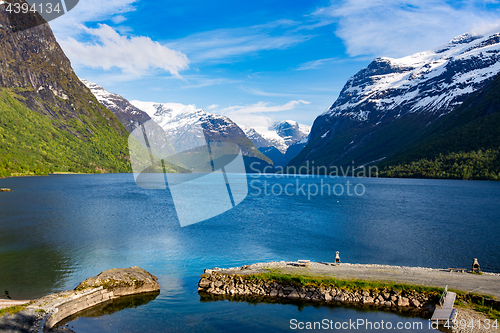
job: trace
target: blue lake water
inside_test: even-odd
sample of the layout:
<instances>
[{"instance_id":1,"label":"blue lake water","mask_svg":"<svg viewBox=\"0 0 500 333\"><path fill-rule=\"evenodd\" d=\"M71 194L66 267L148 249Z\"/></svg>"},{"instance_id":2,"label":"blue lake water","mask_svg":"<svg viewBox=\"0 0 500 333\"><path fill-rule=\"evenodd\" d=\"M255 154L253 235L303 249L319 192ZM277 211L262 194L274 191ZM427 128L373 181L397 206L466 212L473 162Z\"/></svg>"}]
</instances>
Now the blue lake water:
<instances>
[{"instance_id":1,"label":"blue lake water","mask_svg":"<svg viewBox=\"0 0 500 333\"><path fill-rule=\"evenodd\" d=\"M96 317L83 317L69 322L76 332L248 332L262 331L290 332L290 319L313 321L325 319L340 321L362 318L369 320L421 322L427 327L427 320L404 317L388 312L338 307L317 307L309 305L216 301L201 301L197 291L197 281L205 268L230 267L264 261L309 259L315 261L333 261L337 250L343 262L433 267L471 267L472 259L477 257L484 271L500 272L500 182L400 179L303 177L249 176L249 195L241 204L223 214L206 221L181 228L169 193L164 190L148 190L137 187L131 174L107 174L103 175L62 175L0 179L0 187L12 188L12 192L0 193L0 295L6 289L14 300L38 297L53 292L73 288L81 281L109 268L139 266L158 276L162 287L160 295L147 304ZM311 184L320 185L322 181L331 185L340 184L345 188L343 195L328 194L307 197L307 187ZM264 181L269 192L276 183L275 192L289 184L289 195L265 195ZM296 185L305 185L305 193L296 190ZM351 185L351 195L347 194L347 180ZM192 209L202 210L207 208L200 206ZM359 195L353 193L356 184Z\"/></svg>"}]
</instances>

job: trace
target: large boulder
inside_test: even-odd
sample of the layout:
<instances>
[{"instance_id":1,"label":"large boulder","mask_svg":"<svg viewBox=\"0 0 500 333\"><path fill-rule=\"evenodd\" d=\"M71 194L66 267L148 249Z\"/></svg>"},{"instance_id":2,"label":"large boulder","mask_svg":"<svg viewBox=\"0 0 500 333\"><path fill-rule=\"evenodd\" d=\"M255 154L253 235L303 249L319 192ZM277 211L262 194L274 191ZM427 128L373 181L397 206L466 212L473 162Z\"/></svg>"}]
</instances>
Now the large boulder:
<instances>
[{"instance_id":1,"label":"large boulder","mask_svg":"<svg viewBox=\"0 0 500 333\"><path fill-rule=\"evenodd\" d=\"M157 282L158 278L141 268L136 266L128 268L106 270L95 277L88 278L77 286L75 290L79 291L89 288L96 288L101 286L108 291L113 291L114 297L121 296L130 295L148 292L155 292L160 291L160 284Z\"/></svg>"}]
</instances>

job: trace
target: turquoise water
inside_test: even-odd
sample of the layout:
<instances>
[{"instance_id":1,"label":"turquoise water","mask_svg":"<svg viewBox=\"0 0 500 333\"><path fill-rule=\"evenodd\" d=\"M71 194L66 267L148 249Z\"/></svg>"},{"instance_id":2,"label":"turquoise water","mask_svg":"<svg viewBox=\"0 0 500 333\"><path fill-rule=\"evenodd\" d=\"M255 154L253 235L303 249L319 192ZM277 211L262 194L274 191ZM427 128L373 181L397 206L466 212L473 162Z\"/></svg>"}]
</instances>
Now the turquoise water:
<instances>
[{"instance_id":1,"label":"turquoise water","mask_svg":"<svg viewBox=\"0 0 500 333\"><path fill-rule=\"evenodd\" d=\"M12 188L13 192L0 193L0 291L7 290L12 298L25 299L75 287L80 281L112 267L140 266L158 276L162 289L159 297L143 305L97 317L82 317L69 323L78 332L217 332L290 331L289 319L315 320L330 319L338 321L361 318L376 320L422 322L427 326L427 320L402 317L389 312L375 312L352 308L302 306L291 304L274 304L221 301L202 301L197 292L197 281L205 268L230 267L263 261L308 259L316 261L333 261L337 250L343 262L435 267L470 267L473 258L478 258L483 270L500 273L499 251L500 247L500 182L490 182L445 180L265 177L247 179L250 185L248 197L232 210L209 220L181 228L169 192L162 190L145 190L136 186L132 174L108 175L65 175L0 179L0 187ZM321 181L330 185L341 184L345 190L339 197L333 193L307 197L307 186L314 184L321 185ZM275 183L275 192L289 184L289 195L265 195L264 181L268 181L268 194ZM295 191L298 186L305 185L306 193ZM347 180L352 184L351 195L347 194ZM364 189L363 195L352 194L357 183L358 194Z\"/></svg>"}]
</instances>

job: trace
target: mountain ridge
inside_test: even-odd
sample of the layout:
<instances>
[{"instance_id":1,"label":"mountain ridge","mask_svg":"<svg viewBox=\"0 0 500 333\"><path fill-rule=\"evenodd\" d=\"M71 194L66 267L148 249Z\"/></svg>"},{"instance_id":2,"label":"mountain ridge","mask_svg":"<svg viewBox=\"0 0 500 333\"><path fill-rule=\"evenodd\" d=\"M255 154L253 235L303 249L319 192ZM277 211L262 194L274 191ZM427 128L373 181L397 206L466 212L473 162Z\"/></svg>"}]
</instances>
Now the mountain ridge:
<instances>
[{"instance_id":1,"label":"mountain ridge","mask_svg":"<svg viewBox=\"0 0 500 333\"><path fill-rule=\"evenodd\" d=\"M293 166L305 165L307 161L314 161L316 165L333 166L351 165L352 161L360 165L387 158L403 148L425 132L425 127L451 112L472 94L487 85L500 70L500 33L487 36L476 36L465 34L457 37L443 46L398 59L378 58L348 80L336 101L321 115L314 121L308 144L288 165Z\"/></svg>"},{"instance_id":2,"label":"mountain ridge","mask_svg":"<svg viewBox=\"0 0 500 333\"><path fill-rule=\"evenodd\" d=\"M242 128L245 133L255 144L257 148L265 148L273 146L282 153L285 154L289 146L297 142L302 140L309 135L311 126L304 125L292 120L285 120L283 121L276 121L264 131L259 132L259 131L253 128L242 126Z\"/></svg>"},{"instance_id":3,"label":"mountain ridge","mask_svg":"<svg viewBox=\"0 0 500 333\"><path fill-rule=\"evenodd\" d=\"M206 140L221 141L229 141L238 144L241 148L243 154L247 158L255 158L263 162L263 167L267 166L273 162L256 149L254 143L248 138L240 127L229 118L225 116L209 113L192 105L185 105L178 103L167 103L145 102L134 100L129 102L150 116L166 133L176 151L180 152L188 150L194 147L206 145Z\"/></svg>"}]
</instances>

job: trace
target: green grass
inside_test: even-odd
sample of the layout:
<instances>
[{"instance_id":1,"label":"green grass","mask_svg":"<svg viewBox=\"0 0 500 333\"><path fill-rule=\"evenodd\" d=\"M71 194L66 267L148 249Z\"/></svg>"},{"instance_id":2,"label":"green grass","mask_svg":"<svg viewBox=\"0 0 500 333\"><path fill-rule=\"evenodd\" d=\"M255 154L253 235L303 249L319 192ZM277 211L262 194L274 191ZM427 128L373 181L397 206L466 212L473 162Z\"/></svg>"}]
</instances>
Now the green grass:
<instances>
[{"instance_id":1,"label":"green grass","mask_svg":"<svg viewBox=\"0 0 500 333\"><path fill-rule=\"evenodd\" d=\"M9 307L2 309L0 309L0 317L4 315L13 315L25 309L27 307L23 306L12 306L14 307Z\"/></svg>"},{"instance_id":2,"label":"green grass","mask_svg":"<svg viewBox=\"0 0 500 333\"><path fill-rule=\"evenodd\" d=\"M254 281L277 282L275 283L312 287L331 287L348 291L359 291L363 290L372 291L393 290L401 292L413 292L424 293L432 297L433 301L437 302L444 289L440 288L409 284L378 281L373 281L357 279L337 279L332 277L318 276L310 276L303 274L291 274L283 273L277 270L270 270L269 272L249 275L242 275L241 278ZM484 298L494 299L495 297L488 295L472 293L468 293L463 291L449 289L457 294L457 299L454 304L458 306L471 309L484 314L491 319L496 320L500 320L500 311L489 306L484 305Z\"/></svg>"},{"instance_id":3,"label":"green grass","mask_svg":"<svg viewBox=\"0 0 500 333\"><path fill-rule=\"evenodd\" d=\"M478 312L480 312L492 319L495 319L500 321L500 311L492 308L492 307L487 306L473 303L470 306L472 309Z\"/></svg>"},{"instance_id":4,"label":"green grass","mask_svg":"<svg viewBox=\"0 0 500 333\"><path fill-rule=\"evenodd\" d=\"M483 302L474 302L470 300L466 301L461 299L457 299L455 302L455 305L460 308L464 308L473 310L482 313L491 319L500 321L500 311L497 309L492 308L494 307L484 305Z\"/></svg>"},{"instance_id":5,"label":"green grass","mask_svg":"<svg viewBox=\"0 0 500 333\"><path fill-rule=\"evenodd\" d=\"M297 285L317 287L322 286L329 286L340 289L352 291L355 290L382 290L384 289L400 291L415 291L421 293L438 294L442 293L444 289L440 288L415 285L398 283L364 280L354 279L350 280L344 279L338 279L330 277L301 275L276 272L270 272L268 273L264 273L248 275L246 278L249 280L255 280L274 281L280 283L293 284Z\"/></svg>"}]
</instances>

